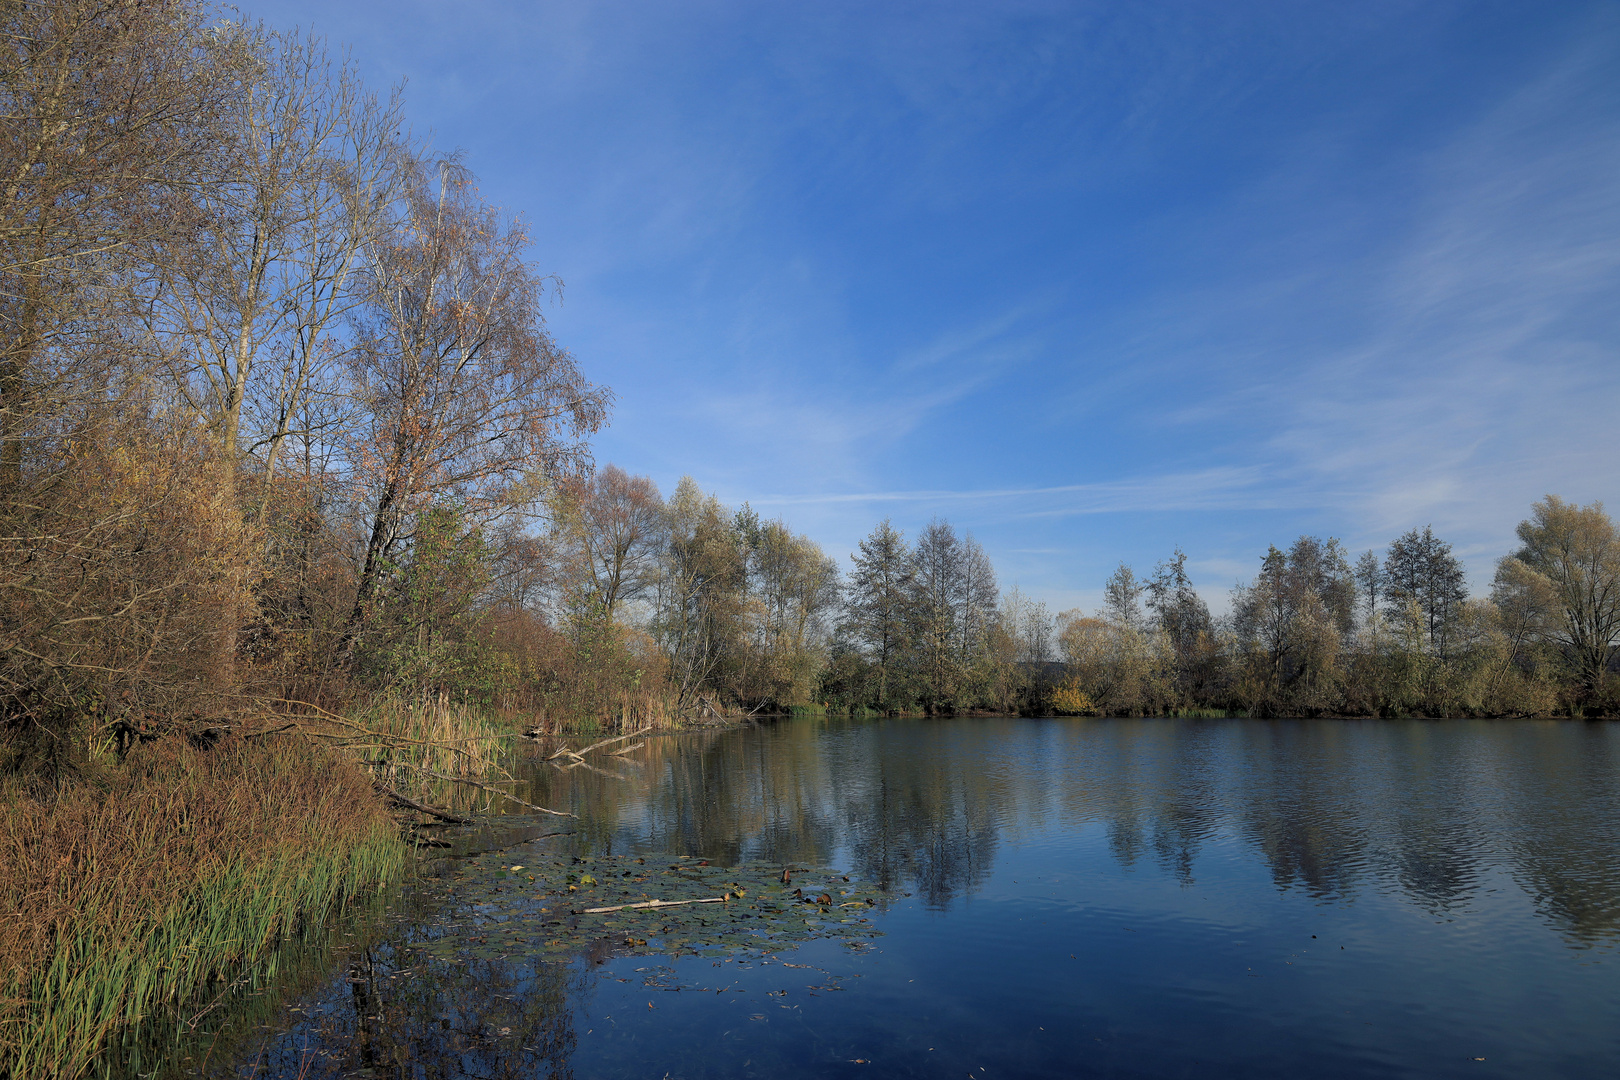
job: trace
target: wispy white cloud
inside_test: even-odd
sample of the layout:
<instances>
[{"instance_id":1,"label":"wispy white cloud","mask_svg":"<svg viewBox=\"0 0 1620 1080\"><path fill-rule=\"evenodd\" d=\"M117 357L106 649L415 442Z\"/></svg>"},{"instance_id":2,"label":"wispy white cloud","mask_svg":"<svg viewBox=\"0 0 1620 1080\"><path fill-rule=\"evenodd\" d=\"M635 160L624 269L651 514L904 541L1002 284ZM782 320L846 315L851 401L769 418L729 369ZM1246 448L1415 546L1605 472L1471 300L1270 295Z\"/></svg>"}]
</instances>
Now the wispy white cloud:
<instances>
[{"instance_id":1,"label":"wispy white cloud","mask_svg":"<svg viewBox=\"0 0 1620 1080\"><path fill-rule=\"evenodd\" d=\"M1620 28L1613 6L1592 5L1582 25L1563 12L1493 13L1502 26L1565 27L1457 61L1461 89L1424 77L1488 23L1468 5L1398 1L1320 8L1283 20L1246 5L1185 5L1169 18L1140 7L1029 2L932 9L832 4L777 12L735 4L336 5L282 0L263 6L352 40L376 83L411 74L412 115L446 146L466 145L492 196L536 220L536 264L567 279L570 299L551 324L591 374L619 390L620 407L598 455L668 483L688 472L729 499L776 511L842 553L885 512L915 524L941 513L974 529L1011 576L1034 594L1084 603L1120 558L1147 566L1183 543L1203 584L1223 591L1265 548L1309 530L1380 548L1403 529L1431 522L1469 556L1477 583L1532 500L1549 490L1619 506L1620 384L1620 93L1612 75Z\"/></svg>"},{"instance_id":2,"label":"wispy white cloud","mask_svg":"<svg viewBox=\"0 0 1620 1080\"><path fill-rule=\"evenodd\" d=\"M818 493L761 496L752 501L759 506L796 506L838 504L921 504L943 508L964 504L1018 503L1023 505L998 511L1026 517L1133 512L1162 512L1191 509L1268 507L1276 505L1279 497L1265 487L1263 470L1257 467L1222 467L1198 472L1084 484L968 490L912 490Z\"/></svg>"}]
</instances>

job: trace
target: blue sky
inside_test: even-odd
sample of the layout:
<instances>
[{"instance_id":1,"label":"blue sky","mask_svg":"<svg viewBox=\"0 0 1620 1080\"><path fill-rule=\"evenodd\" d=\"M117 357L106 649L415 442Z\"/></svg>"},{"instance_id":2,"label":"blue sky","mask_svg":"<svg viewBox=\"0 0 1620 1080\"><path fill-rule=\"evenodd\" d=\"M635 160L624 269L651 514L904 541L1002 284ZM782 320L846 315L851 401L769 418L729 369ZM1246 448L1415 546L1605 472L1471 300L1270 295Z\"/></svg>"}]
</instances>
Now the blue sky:
<instances>
[{"instance_id":1,"label":"blue sky","mask_svg":"<svg viewBox=\"0 0 1620 1080\"><path fill-rule=\"evenodd\" d=\"M536 267L565 281L564 303L547 314L553 333L619 400L595 453L670 490L681 475L808 533L841 558L885 515L911 535L936 514L975 534L991 553L1002 580L1060 608L1097 606L1102 581L1121 559L1144 571L1181 544L1201 590L1218 610L1267 549L1304 533L1339 536L1354 553L1426 523L1455 545L1481 592L1532 501L1549 492L1620 511L1620 4L1609 2L1113 3L434 3L283 0L243 6L279 27L306 26L345 44L374 87L404 79L412 125L441 149L463 149L488 198L528 217Z\"/></svg>"}]
</instances>

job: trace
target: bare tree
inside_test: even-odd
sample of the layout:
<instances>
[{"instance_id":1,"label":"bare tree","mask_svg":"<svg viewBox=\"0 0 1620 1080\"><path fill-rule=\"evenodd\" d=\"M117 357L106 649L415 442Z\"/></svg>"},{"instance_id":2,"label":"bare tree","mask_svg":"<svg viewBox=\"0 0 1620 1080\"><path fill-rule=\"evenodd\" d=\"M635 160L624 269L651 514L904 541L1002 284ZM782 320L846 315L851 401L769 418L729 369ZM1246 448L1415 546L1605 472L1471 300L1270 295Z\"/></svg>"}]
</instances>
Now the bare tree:
<instances>
[{"instance_id":1,"label":"bare tree","mask_svg":"<svg viewBox=\"0 0 1620 1080\"><path fill-rule=\"evenodd\" d=\"M601 426L611 397L607 390L592 386L547 332L540 306L547 287L523 262L527 233L478 199L469 174L452 158L415 165L393 229L366 246L367 303L355 321L350 377L364 415L345 455L361 526L354 603L337 646L337 658L346 662L382 578L421 510L440 501L451 501L469 521L491 521L537 497L539 483L576 474L589 462L584 437Z\"/></svg>"},{"instance_id":2,"label":"bare tree","mask_svg":"<svg viewBox=\"0 0 1620 1080\"><path fill-rule=\"evenodd\" d=\"M1120 628L1139 631L1144 622L1141 606L1141 598L1145 587L1140 583L1129 565L1121 563L1104 585L1105 606L1108 620Z\"/></svg>"},{"instance_id":3,"label":"bare tree","mask_svg":"<svg viewBox=\"0 0 1620 1080\"><path fill-rule=\"evenodd\" d=\"M231 51L241 91L219 117L219 141L207 174L190 190L188 234L160 254L161 278L152 300L152 331L165 344L180 373L179 386L218 435L225 463L233 470L251 454L260 454L261 506L276 469L280 450L301 419L310 419L310 396L335 390L344 316L364 298L354 286L364 252L390 224L386 216L408 161L395 142L402 119L398 92L385 102L364 90L349 62L333 59L320 39L277 34L256 25L232 28L241 45Z\"/></svg>"},{"instance_id":4,"label":"bare tree","mask_svg":"<svg viewBox=\"0 0 1620 1080\"><path fill-rule=\"evenodd\" d=\"M589 477L559 484L552 499L553 538L571 581L567 587L575 597L599 609L604 618L611 622L622 603L644 598L654 586L668 538L663 501L654 483L645 476L633 477L611 463Z\"/></svg>"},{"instance_id":5,"label":"bare tree","mask_svg":"<svg viewBox=\"0 0 1620 1080\"><path fill-rule=\"evenodd\" d=\"M969 664L983 651L988 631L994 622L1000 598L994 566L985 550L970 533L961 540L961 576L958 620L960 639L960 651L964 663Z\"/></svg>"},{"instance_id":6,"label":"bare tree","mask_svg":"<svg viewBox=\"0 0 1620 1080\"><path fill-rule=\"evenodd\" d=\"M72 398L82 402L104 388L93 370L87 379L79 364L107 360L105 351L83 348L84 338L106 335L106 319L92 317L118 308L105 294L126 289L137 248L174 230L173 195L189 184L216 140L210 118L236 94L218 38L205 30L205 8L193 3L128 3L121 0L34 0L0 6L0 241L0 491L21 483L27 440L51 437L54 422ZM119 349L117 362L128 364L127 350Z\"/></svg>"},{"instance_id":7,"label":"bare tree","mask_svg":"<svg viewBox=\"0 0 1620 1080\"><path fill-rule=\"evenodd\" d=\"M1377 616L1378 601L1385 587L1385 575L1382 563L1375 551L1368 550L1361 555L1354 566L1353 574L1366 622L1371 624Z\"/></svg>"}]
</instances>

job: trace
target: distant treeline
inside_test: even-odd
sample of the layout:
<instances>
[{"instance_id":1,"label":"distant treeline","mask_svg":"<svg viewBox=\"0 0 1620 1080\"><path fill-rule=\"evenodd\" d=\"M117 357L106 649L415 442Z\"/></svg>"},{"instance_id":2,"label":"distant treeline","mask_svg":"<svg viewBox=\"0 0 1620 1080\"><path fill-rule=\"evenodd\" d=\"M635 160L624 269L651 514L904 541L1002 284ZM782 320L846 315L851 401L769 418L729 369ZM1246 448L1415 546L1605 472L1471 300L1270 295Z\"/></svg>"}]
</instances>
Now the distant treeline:
<instances>
[{"instance_id":1,"label":"distant treeline","mask_svg":"<svg viewBox=\"0 0 1620 1080\"><path fill-rule=\"evenodd\" d=\"M832 701L884 710L973 708L1125 716L1210 712L1255 715L1445 716L1614 715L1620 702L1620 680L1614 669L1620 630L1620 539L1600 504L1580 508L1549 495L1517 529L1521 547L1498 562L1490 597L1469 598L1462 564L1428 527L1399 536L1382 555L1369 550L1352 562L1337 540L1302 536L1287 549L1270 548L1253 580L1234 587L1228 614L1215 619L1187 576L1185 552L1178 550L1144 579L1124 564L1106 581L1101 611L1052 613L1014 593L997 600L993 573L979 548L936 521L909 548L886 521L863 542L848 584L846 611L831 645L822 694Z\"/></svg>"},{"instance_id":2,"label":"distant treeline","mask_svg":"<svg viewBox=\"0 0 1620 1080\"><path fill-rule=\"evenodd\" d=\"M398 97L374 95L319 41L227 19L197 1L42 0L5 6L0 49L0 577L0 739L11 768L55 768L156 729L214 727L245 710L354 709L377 695L455 699L560 726L629 725L801 705L939 712L973 709L1147 714L1180 711L1500 714L1613 711L1617 550L1602 508L1538 503L1489 599L1468 600L1450 550L1425 529L1353 564L1335 542L1306 538L1270 555L1219 621L1192 590L1179 552L1143 581L1122 566L1100 614L1052 613L1014 591L1003 596L982 547L937 521L910 542L885 522L864 542L847 573L788 525L722 506L686 479L666 502L649 480L592 464L587 443L612 404L547 332L542 307L557 285L529 268L523 224L485 203L459 157L431 155L409 139Z\"/></svg>"}]
</instances>

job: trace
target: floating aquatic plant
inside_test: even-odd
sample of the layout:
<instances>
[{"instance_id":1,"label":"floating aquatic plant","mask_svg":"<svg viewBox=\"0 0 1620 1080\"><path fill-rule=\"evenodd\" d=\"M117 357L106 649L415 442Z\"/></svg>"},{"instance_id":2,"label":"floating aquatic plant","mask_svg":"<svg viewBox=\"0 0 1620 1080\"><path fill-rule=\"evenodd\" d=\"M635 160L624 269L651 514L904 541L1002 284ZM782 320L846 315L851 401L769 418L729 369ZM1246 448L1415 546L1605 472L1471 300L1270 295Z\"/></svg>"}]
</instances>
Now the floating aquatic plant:
<instances>
[{"instance_id":1,"label":"floating aquatic plant","mask_svg":"<svg viewBox=\"0 0 1620 1080\"><path fill-rule=\"evenodd\" d=\"M447 962L523 956L562 962L582 954L598 961L615 955L697 955L716 957L777 951L814 939L841 939L857 947L879 934L870 916L887 904L889 893L831 870L757 863L726 867L687 857L531 856L528 863L514 863L509 854L492 853L463 861L452 875L423 887L440 893L444 902L437 917L422 928L413 946Z\"/></svg>"}]
</instances>

